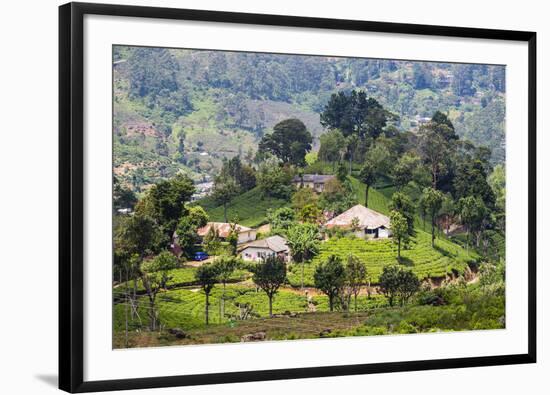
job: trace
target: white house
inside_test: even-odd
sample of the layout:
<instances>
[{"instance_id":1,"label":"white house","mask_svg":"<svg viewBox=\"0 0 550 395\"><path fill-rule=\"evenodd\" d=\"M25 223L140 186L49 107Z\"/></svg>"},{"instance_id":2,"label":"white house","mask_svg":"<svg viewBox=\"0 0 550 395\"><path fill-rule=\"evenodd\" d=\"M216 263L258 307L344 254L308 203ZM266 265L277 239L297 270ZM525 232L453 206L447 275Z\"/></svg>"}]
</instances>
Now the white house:
<instances>
[{"instance_id":1,"label":"white house","mask_svg":"<svg viewBox=\"0 0 550 395\"><path fill-rule=\"evenodd\" d=\"M282 257L287 263L290 258L290 249L287 245L287 241L282 237L277 235L258 240L248 243L242 247L240 251L242 259L246 261L258 261L267 257L276 255Z\"/></svg>"},{"instance_id":2,"label":"white house","mask_svg":"<svg viewBox=\"0 0 550 395\"><path fill-rule=\"evenodd\" d=\"M229 235L231 231L231 224L227 223L215 222L208 222L205 226L198 229L197 233L200 237L204 238L210 231L213 227L221 239L226 239ZM238 239L237 244L243 244L252 241L256 239L256 230L247 227L242 225L236 224L235 227L238 234Z\"/></svg>"},{"instance_id":3,"label":"white house","mask_svg":"<svg viewBox=\"0 0 550 395\"><path fill-rule=\"evenodd\" d=\"M390 220L387 216L361 205L356 205L343 213L335 217L326 223L325 225L327 229L331 229L337 227L349 230L355 228L354 233L359 237L371 239L380 238L387 238L391 236L390 225Z\"/></svg>"}]
</instances>

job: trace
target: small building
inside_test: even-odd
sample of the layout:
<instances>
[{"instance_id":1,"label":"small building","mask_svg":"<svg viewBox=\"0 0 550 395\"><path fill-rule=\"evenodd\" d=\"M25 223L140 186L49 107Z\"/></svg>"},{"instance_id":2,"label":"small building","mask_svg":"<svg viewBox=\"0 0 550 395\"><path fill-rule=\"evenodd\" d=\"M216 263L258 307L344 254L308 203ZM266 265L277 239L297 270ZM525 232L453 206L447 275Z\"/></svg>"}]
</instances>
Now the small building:
<instances>
[{"instance_id":1,"label":"small building","mask_svg":"<svg viewBox=\"0 0 550 395\"><path fill-rule=\"evenodd\" d=\"M298 189L306 187L314 190L315 192L320 193L324 191L325 185L328 181L335 179L334 175L305 174L301 176L299 175L294 177L292 181L294 186Z\"/></svg>"},{"instance_id":2,"label":"small building","mask_svg":"<svg viewBox=\"0 0 550 395\"><path fill-rule=\"evenodd\" d=\"M205 226L198 229L197 233L202 239L209 233L212 228L216 231L218 235L222 240L227 238L231 232L231 228L232 224L228 223L214 222L208 222ZM256 239L256 230L242 225L237 224L235 225L238 235L238 239L237 244L243 244L252 241Z\"/></svg>"},{"instance_id":3,"label":"small building","mask_svg":"<svg viewBox=\"0 0 550 395\"><path fill-rule=\"evenodd\" d=\"M356 205L343 213L335 217L326 223L325 225L328 230L337 227L348 230L352 230L358 237L370 239L387 238L391 236L390 225L390 220L387 216L361 205Z\"/></svg>"},{"instance_id":4,"label":"small building","mask_svg":"<svg viewBox=\"0 0 550 395\"><path fill-rule=\"evenodd\" d=\"M287 262L290 260L290 248L288 247L286 239L280 236L276 235L248 243L240 248L240 253L243 260L248 261L258 261L266 258L269 256L278 256L282 258Z\"/></svg>"},{"instance_id":5,"label":"small building","mask_svg":"<svg viewBox=\"0 0 550 395\"><path fill-rule=\"evenodd\" d=\"M211 182L204 182L196 184L195 185L195 192L192 196L190 201L196 201L201 199L209 195L212 191L214 184L214 183L210 181Z\"/></svg>"}]
</instances>

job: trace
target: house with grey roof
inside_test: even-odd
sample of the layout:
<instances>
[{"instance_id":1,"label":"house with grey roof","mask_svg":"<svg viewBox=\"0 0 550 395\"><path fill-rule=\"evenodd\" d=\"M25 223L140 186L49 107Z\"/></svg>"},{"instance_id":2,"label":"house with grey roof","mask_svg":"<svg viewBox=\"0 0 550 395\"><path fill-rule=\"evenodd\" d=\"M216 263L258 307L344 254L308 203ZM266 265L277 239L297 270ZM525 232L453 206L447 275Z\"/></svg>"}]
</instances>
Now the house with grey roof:
<instances>
[{"instance_id":1,"label":"house with grey roof","mask_svg":"<svg viewBox=\"0 0 550 395\"><path fill-rule=\"evenodd\" d=\"M306 187L314 190L315 192L320 193L324 191L325 185L328 181L335 179L334 175L305 174L304 174L295 176L292 181L294 186L298 189Z\"/></svg>"},{"instance_id":2,"label":"house with grey roof","mask_svg":"<svg viewBox=\"0 0 550 395\"><path fill-rule=\"evenodd\" d=\"M287 240L281 236L275 235L267 238L253 241L244 245L240 249L240 254L243 260L248 261L258 261L266 258L269 256L278 256L282 258L287 262L290 260L290 249L287 244Z\"/></svg>"},{"instance_id":3,"label":"house with grey roof","mask_svg":"<svg viewBox=\"0 0 550 395\"><path fill-rule=\"evenodd\" d=\"M386 216L376 211L359 204L326 222L325 226L327 229L338 228L352 231L359 237L370 239L387 238L391 236L390 223L390 219Z\"/></svg>"}]
</instances>

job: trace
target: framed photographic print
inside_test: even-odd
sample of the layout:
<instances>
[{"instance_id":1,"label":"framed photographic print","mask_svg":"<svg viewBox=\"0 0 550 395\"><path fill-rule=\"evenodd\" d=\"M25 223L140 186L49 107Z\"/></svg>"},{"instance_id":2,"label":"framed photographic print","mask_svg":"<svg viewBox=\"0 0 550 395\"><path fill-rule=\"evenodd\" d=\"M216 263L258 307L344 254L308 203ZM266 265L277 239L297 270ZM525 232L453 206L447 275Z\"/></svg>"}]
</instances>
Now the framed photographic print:
<instances>
[{"instance_id":1,"label":"framed photographic print","mask_svg":"<svg viewBox=\"0 0 550 395\"><path fill-rule=\"evenodd\" d=\"M535 199L536 89L536 34L528 32L81 3L60 6L59 63L60 95L60 389L73 392L176 386L525 363L536 361L536 203Z\"/></svg>"}]
</instances>

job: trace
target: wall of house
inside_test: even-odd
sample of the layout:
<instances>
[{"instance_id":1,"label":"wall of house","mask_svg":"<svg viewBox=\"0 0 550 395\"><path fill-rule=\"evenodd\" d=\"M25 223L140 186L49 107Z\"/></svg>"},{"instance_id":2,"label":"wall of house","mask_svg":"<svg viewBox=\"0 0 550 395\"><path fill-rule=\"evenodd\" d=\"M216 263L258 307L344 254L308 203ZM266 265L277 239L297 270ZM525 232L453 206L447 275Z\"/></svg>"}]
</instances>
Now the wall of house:
<instances>
[{"instance_id":1,"label":"wall of house","mask_svg":"<svg viewBox=\"0 0 550 395\"><path fill-rule=\"evenodd\" d=\"M379 227L378 230L378 236L377 238L387 238L391 236L391 233L389 229L384 227ZM377 233L367 233L363 230L359 232L362 233L362 237L368 239L372 239L376 238L376 234Z\"/></svg>"},{"instance_id":2,"label":"wall of house","mask_svg":"<svg viewBox=\"0 0 550 395\"><path fill-rule=\"evenodd\" d=\"M239 233L238 238L238 244L241 244L256 240L256 230L249 230L251 231Z\"/></svg>"},{"instance_id":3,"label":"wall of house","mask_svg":"<svg viewBox=\"0 0 550 395\"><path fill-rule=\"evenodd\" d=\"M241 252L241 256L243 260L248 261L259 260L263 257L259 254L264 254L264 256L267 256L274 253L273 251L267 248L253 247L248 247Z\"/></svg>"},{"instance_id":4,"label":"wall of house","mask_svg":"<svg viewBox=\"0 0 550 395\"><path fill-rule=\"evenodd\" d=\"M297 189L302 188L300 187L314 188L314 183L312 182L308 182L304 181L303 183L300 181L296 182L294 182L294 186L295 185Z\"/></svg>"}]
</instances>

